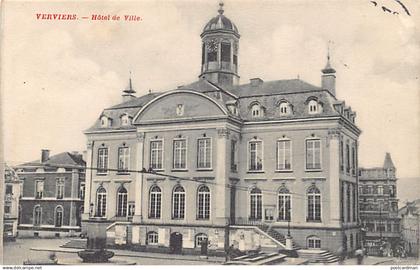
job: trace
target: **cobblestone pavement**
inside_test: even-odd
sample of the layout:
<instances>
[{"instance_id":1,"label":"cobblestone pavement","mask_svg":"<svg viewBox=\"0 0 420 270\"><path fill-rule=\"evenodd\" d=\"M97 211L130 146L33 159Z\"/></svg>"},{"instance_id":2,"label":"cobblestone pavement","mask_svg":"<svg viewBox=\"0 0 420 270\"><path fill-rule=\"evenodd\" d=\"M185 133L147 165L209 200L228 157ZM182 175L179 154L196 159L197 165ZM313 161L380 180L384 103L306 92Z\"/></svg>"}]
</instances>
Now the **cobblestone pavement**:
<instances>
[{"instance_id":1,"label":"cobblestone pavement","mask_svg":"<svg viewBox=\"0 0 420 270\"><path fill-rule=\"evenodd\" d=\"M8 265L20 265L27 260L46 260L51 251L30 250L33 249L40 249L66 251L64 252L56 252L59 262L63 261L67 262L72 261L78 262L79 258L76 253L77 250L59 248L59 246L69 241L69 239L17 239L16 242L6 242L4 245L4 260L3 264ZM113 257L119 261L123 260L125 261L134 262L138 265L192 265L215 264L220 264L220 263L210 260L199 259L199 256L191 256L159 254L137 253L139 256L132 252L126 252L119 250L113 251L118 255Z\"/></svg>"}]
</instances>

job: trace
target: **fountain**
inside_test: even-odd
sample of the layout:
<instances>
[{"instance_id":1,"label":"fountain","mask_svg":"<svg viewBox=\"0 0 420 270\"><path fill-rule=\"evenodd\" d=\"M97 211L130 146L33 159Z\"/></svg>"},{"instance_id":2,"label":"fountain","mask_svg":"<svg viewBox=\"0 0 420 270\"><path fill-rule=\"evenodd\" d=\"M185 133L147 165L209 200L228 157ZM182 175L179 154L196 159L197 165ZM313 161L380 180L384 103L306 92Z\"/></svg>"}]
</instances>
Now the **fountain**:
<instances>
[{"instance_id":1,"label":"fountain","mask_svg":"<svg viewBox=\"0 0 420 270\"><path fill-rule=\"evenodd\" d=\"M78 256L82 259L84 263L104 263L109 262L109 259L113 257L114 253L111 251L106 250L106 224L98 222L91 222L89 226L87 233L87 245L85 250L78 252Z\"/></svg>"}]
</instances>

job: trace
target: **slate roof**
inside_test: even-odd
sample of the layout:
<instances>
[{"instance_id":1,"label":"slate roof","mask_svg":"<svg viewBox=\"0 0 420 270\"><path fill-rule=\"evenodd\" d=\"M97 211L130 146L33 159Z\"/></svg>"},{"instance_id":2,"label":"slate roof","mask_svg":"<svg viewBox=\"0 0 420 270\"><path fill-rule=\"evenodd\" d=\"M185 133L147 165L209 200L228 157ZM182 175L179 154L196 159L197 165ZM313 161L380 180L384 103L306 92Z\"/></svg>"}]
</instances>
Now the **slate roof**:
<instances>
[{"instance_id":1,"label":"slate roof","mask_svg":"<svg viewBox=\"0 0 420 270\"><path fill-rule=\"evenodd\" d=\"M391 157L390 153L386 153L386 157L385 158L383 167L387 169L395 169L395 167L391 158Z\"/></svg>"},{"instance_id":2,"label":"slate roof","mask_svg":"<svg viewBox=\"0 0 420 270\"><path fill-rule=\"evenodd\" d=\"M240 85L229 90L240 97L254 96L257 95L269 95L287 93L295 93L315 91L322 90L322 88L312 85L299 79L290 79L286 80L279 80L264 82L254 87L251 83Z\"/></svg>"},{"instance_id":3,"label":"slate roof","mask_svg":"<svg viewBox=\"0 0 420 270\"><path fill-rule=\"evenodd\" d=\"M81 154L73 154L69 152L64 152L57 154L50 157L49 158L46 162L41 163L41 161L37 160L25 163L17 166L17 167L34 166L44 166L51 165L51 166L64 164L65 165L82 166L86 166L86 162L83 159Z\"/></svg>"},{"instance_id":4,"label":"slate roof","mask_svg":"<svg viewBox=\"0 0 420 270\"><path fill-rule=\"evenodd\" d=\"M222 14L220 14L215 17L212 18L204 27L202 35L209 32L216 31L220 32L220 30L224 31L228 31L233 33L239 36L239 31L236 25L228 18Z\"/></svg>"},{"instance_id":5,"label":"slate roof","mask_svg":"<svg viewBox=\"0 0 420 270\"><path fill-rule=\"evenodd\" d=\"M181 86L176 89L163 92L150 93L126 102L104 109L100 116L105 115L113 120L110 127L101 127L99 116L94 125L85 132L103 131L134 130L134 125L121 126L121 116L125 113L134 118L140 109L150 101L160 95L171 91L180 90L190 90L199 92L205 94L224 107L227 108L226 104L238 103L239 118L243 121L261 121L279 119L313 118L329 116L337 116L341 113L334 107L338 103L344 103L337 100L329 91L313 85L299 79L293 79L269 81L265 82L261 80L257 82L244 84L227 88L213 83L203 78L197 81ZM265 110L264 116L259 118L252 118L250 114L250 104L257 101ZM278 105L281 100L285 100L292 105L292 114L285 116L280 116L278 112ZM310 98L316 99L322 106L322 111L317 114L309 114L307 103Z\"/></svg>"}]
</instances>

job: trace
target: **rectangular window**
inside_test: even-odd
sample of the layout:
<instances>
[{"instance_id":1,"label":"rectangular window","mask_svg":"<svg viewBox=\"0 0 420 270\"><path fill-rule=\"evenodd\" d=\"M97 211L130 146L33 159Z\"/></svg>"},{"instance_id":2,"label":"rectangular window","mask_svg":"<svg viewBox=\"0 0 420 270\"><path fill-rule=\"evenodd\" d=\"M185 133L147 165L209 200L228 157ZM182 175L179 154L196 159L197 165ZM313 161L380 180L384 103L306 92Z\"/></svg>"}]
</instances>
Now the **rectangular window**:
<instances>
[{"instance_id":1,"label":"rectangular window","mask_svg":"<svg viewBox=\"0 0 420 270\"><path fill-rule=\"evenodd\" d=\"M346 173L350 173L350 151L349 146L350 145L346 144Z\"/></svg>"},{"instance_id":2,"label":"rectangular window","mask_svg":"<svg viewBox=\"0 0 420 270\"><path fill-rule=\"evenodd\" d=\"M217 60L217 52L216 50L214 51L208 51L207 57L207 61L210 62L216 62Z\"/></svg>"},{"instance_id":3,"label":"rectangular window","mask_svg":"<svg viewBox=\"0 0 420 270\"><path fill-rule=\"evenodd\" d=\"M355 176L356 174L356 151L354 145L352 147L352 175Z\"/></svg>"},{"instance_id":4,"label":"rectangular window","mask_svg":"<svg viewBox=\"0 0 420 270\"><path fill-rule=\"evenodd\" d=\"M289 140L282 140L277 142L277 170L291 170L291 154L292 156L291 149L291 141Z\"/></svg>"},{"instance_id":5,"label":"rectangular window","mask_svg":"<svg viewBox=\"0 0 420 270\"><path fill-rule=\"evenodd\" d=\"M205 43L202 43L202 64L201 62L202 66L205 62Z\"/></svg>"},{"instance_id":6,"label":"rectangular window","mask_svg":"<svg viewBox=\"0 0 420 270\"><path fill-rule=\"evenodd\" d=\"M339 145L340 154L339 158L340 170L342 173L344 170L344 150L343 141L340 141L340 147Z\"/></svg>"},{"instance_id":7,"label":"rectangular window","mask_svg":"<svg viewBox=\"0 0 420 270\"><path fill-rule=\"evenodd\" d=\"M147 244L152 245L157 245L158 243L158 234L155 232L151 232L153 233L148 233L147 238Z\"/></svg>"},{"instance_id":8,"label":"rectangular window","mask_svg":"<svg viewBox=\"0 0 420 270\"><path fill-rule=\"evenodd\" d=\"M187 152L186 140L184 139L177 139L179 140L174 140L173 149L173 168L176 169L186 169L186 150Z\"/></svg>"},{"instance_id":9,"label":"rectangular window","mask_svg":"<svg viewBox=\"0 0 420 270\"><path fill-rule=\"evenodd\" d=\"M350 184L347 184L347 197L346 195L347 199L346 197L347 203L347 222L351 222L351 190L350 192L351 187Z\"/></svg>"},{"instance_id":10,"label":"rectangular window","mask_svg":"<svg viewBox=\"0 0 420 270\"><path fill-rule=\"evenodd\" d=\"M6 214L10 214L11 212L11 206L9 202L6 202L4 208L4 213Z\"/></svg>"},{"instance_id":11,"label":"rectangular window","mask_svg":"<svg viewBox=\"0 0 420 270\"><path fill-rule=\"evenodd\" d=\"M233 140L231 142L231 171L233 172L237 172L237 166L236 162L237 158L236 159L237 151L237 141Z\"/></svg>"},{"instance_id":12,"label":"rectangular window","mask_svg":"<svg viewBox=\"0 0 420 270\"><path fill-rule=\"evenodd\" d=\"M161 140L157 140L155 141L151 141L150 144L150 168L157 170L162 169L163 169L163 141Z\"/></svg>"},{"instance_id":13,"label":"rectangular window","mask_svg":"<svg viewBox=\"0 0 420 270\"><path fill-rule=\"evenodd\" d=\"M65 183L64 178L58 178L56 181L56 198L59 199L63 199L64 195L64 185Z\"/></svg>"},{"instance_id":14,"label":"rectangular window","mask_svg":"<svg viewBox=\"0 0 420 270\"><path fill-rule=\"evenodd\" d=\"M357 191L356 186L357 185L353 184L352 194L353 202L353 209L352 207L353 211L353 222L356 222L357 220L357 198L356 193Z\"/></svg>"},{"instance_id":15,"label":"rectangular window","mask_svg":"<svg viewBox=\"0 0 420 270\"><path fill-rule=\"evenodd\" d=\"M378 193L379 195L383 195L383 186L379 185L378 188Z\"/></svg>"},{"instance_id":16,"label":"rectangular window","mask_svg":"<svg viewBox=\"0 0 420 270\"><path fill-rule=\"evenodd\" d=\"M107 173L108 165L108 148L99 148L98 151L98 159L97 164L98 162L97 169L97 173L100 174L105 174Z\"/></svg>"},{"instance_id":17,"label":"rectangular window","mask_svg":"<svg viewBox=\"0 0 420 270\"><path fill-rule=\"evenodd\" d=\"M41 199L43 196L44 186L44 182L42 181L36 181L36 185L35 196L37 199Z\"/></svg>"},{"instance_id":18,"label":"rectangular window","mask_svg":"<svg viewBox=\"0 0 420 270\"><path fill-rule=\"evenodd\" d=\"M251 141L253 142L249 142L249 170L252 171L261 171L263 170L263 166L262 147L262 141Z\"/></svg>"},{"instance_id":19,"label":"rectangular window","mask_svg":"<svg viewBox=\"0 0 420 270\"><path fill-rule=\"evenodd\" d=\"M121 173L127 173L129 169L130 152L128 147L119 147L118 150L118 172Z\"/></svg>"},{"instance_id":20,"label":"rectangular window","mask_svg":"<svg viewBox=\"0 0 420 270\"><path fill-rule=\"evenodd\" d=\"M12 195L13 193L13 186L11 185L6 185L6 189L5 193L8 194Z\"/></svg>"},{"instance_id":21,"label":"rectangular window","mask_svg":"<svg viewBox=\"0 0 420 270\"><path fill-rule=\"evenodd\" d=\"M133 202L129 202L128 205L128 217L130 217L134 216L135 212L135 203Z\"/></svg>"},{"instance_id":22,"label":"rectangular window","mask_svg":"<svg viewBox=\"0 0 420 270\"><path fill-rule=\"evenodd\" d=\"M221 43L221 61L226 62L230 62L231 60L231 44L227 43Z\"/></svg>"},{"instance_id":23,"label":"rectangular window","mask_svg":"<svg viewBox=\"0 0 420 270\"><path fill-rule=\"evenodd\" d=\"M306 140L306 169L309 170L316 170L321 169L321 141L318 139L309 139L311 140Z\"/></svg>"},{"instance_id":24,"label":"rectangular window","mask_svg":"<svg viewBox=\"0 0 420 270\"><path fill-rule=\"evenodd\" d=\"M210 138L201 138L203 139L198 139L197 144L198 144L197 157L197 168L203 168L207 169L211 168L211 161L212 157L211 152L212 151L211 140Z\"/></svg>"},{"instance_id":25,"label":"rectangular window","mask_svg":"<svg viewBox=\"0 0 420 270\"><path fill-rule=\"evenodd\" d=\"M81 183L80 186L79 195L79 199L84 200L85 196L85 183Z\"/></svg>"}]
</instances>

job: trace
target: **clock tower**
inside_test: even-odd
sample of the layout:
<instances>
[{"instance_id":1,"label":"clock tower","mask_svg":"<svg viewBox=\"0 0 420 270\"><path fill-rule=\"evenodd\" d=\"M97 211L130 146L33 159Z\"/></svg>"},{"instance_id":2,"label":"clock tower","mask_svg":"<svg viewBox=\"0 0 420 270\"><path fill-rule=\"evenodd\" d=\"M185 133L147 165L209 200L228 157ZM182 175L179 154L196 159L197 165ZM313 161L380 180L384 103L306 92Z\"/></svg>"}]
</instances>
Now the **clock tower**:
<instances>
[{"instance_id":1,"label":"clock tower","mask_svg":"<svg viewBox=\"0 0 420 270\"><path fill-rule=\"evenodd\" d=\"M202 57L200 78L204 77L210 81L219 85L230 86L238 84L239 79L238 70L238 51L240 34L237 27L231 20L224 16L223 4L222 1L219 5L218 15L210 20L205 26L201 35L202 41Z\"/></svg>"}]
</instances>

